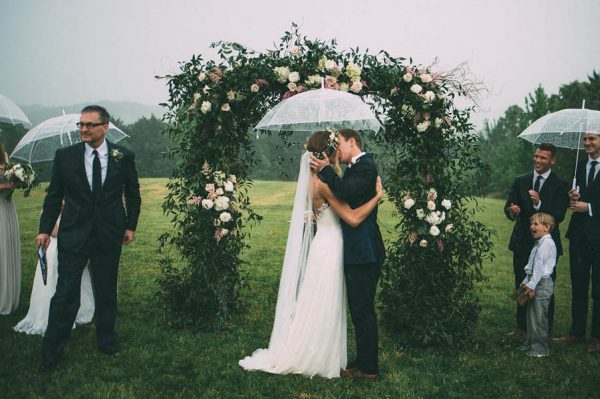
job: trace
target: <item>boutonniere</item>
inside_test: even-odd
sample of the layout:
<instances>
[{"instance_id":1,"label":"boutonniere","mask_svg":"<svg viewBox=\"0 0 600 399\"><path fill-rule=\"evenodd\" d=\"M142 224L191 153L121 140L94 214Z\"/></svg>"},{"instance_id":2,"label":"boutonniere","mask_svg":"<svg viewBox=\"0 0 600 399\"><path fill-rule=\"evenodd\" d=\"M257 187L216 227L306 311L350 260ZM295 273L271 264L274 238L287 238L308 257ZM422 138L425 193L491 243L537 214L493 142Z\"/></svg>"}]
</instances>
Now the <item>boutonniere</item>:
<instances>
[{"instance_id":1,"label":"boutonniere","mask_svg":"<svg viewBox=\"0 0 600 399\"><path fill-rule=\"evenodd\" d=\"M109 157L117 161L121 160L123 157L123 153L117 149L112 149L109 154Z\"/></svg>"}]
</instances>

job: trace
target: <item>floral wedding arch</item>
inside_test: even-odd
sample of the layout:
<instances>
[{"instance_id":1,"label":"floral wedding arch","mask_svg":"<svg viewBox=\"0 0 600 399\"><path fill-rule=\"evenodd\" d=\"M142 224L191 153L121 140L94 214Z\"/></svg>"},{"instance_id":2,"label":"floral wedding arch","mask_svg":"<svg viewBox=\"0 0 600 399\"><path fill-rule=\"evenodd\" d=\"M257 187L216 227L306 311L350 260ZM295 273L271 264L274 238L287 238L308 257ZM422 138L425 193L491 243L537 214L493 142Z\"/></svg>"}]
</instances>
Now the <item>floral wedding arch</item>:
<instances>
[{"instance_id":1,"label":"floral wedding arch","mask_svg":"<svg viewBox=\"0 0 600 399\"><path fill-rule=\"evenodd\" d=\"M483 260L491 248L490 231L474 219L476 207L471 199L473 176L482 168L477 149L477 139L469 122L470 109L460 110L454 104L455 97L472 95L469 87L462 86L455 72L437 73L426 67L413 66L412 60L393 57L384 50L374 55L355 50L337 51L335 40L325 42L300 36L294 24L275 50L256 53L236 43L215 43L220 61L206 61L197 55L182 65L177 75L167 76L170 97L166 119L173 144L170 154L178 160L163 207L175 227L161 236L161 259L160 295L175 324L208 329L222 328L239 308L240 254L247 244L248 225L261 219L251 208L248 172L253 163L251 129L269 109L282 100L298 93L320 87L322 77L328 89L347 91L368 100L386 129L372 138L380 150L377 158L388 197L400 216L386 245L387 256L379 294L380 320L402 341L420 345L465 343L480 311L476 284L482 280L481 269Z\"/></svg>"}]
</instances>

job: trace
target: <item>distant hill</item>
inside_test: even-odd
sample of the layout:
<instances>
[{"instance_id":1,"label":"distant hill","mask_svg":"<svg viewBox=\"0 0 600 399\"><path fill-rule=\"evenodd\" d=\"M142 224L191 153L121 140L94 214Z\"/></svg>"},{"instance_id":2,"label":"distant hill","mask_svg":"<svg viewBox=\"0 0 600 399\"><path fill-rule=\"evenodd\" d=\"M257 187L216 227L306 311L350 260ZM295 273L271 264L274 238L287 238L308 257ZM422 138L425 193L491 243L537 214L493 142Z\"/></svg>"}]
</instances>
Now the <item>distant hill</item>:
<instances>
[{"instance_id":1,"label":"distant hill","mask_svg":"<svg viewBox=\"0 0 600 399\"><path fill-rule=\"evenodd\" d=\"M165 109L157 105L150 105L132 102L102 101L98 101L94 103L102 106L106 108L113 118L119 118L124 122L128 124L132 123L143 117L149 118L152 114L160 119L165 112ZM61 106L25 105L19 105L34 126L50 118L62 115L64 110L65 114L74 113L79 113L83 107L93 103L85 103Z\"/></svg>"}]
</instances>

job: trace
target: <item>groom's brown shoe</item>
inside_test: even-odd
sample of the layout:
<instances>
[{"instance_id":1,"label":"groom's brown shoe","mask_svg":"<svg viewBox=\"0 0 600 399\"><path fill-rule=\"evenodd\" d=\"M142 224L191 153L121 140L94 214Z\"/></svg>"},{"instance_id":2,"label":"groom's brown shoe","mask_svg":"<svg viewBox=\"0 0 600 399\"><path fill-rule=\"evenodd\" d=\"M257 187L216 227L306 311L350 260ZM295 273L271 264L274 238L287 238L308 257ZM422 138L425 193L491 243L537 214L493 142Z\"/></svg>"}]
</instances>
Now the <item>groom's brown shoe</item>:
<instances>
[{"instance_id":1,"label":"groom's brown shoe","mask_svg":"<svg viewBox=\"0 0 600 399\"><path fill-rule=\"evenodd\" d=\"M376 374L373 374L365 373L358 369L341 369L339 374L343 377L355 379L361 379L365 380L374 381L378 379L380 375Z\"/></svg>"},{"instance_id":2,"label":"groom's brown shoe","mask_svg":"<svg viewBox=\"0 0 600 399\"><path fill-rule=\"evenodd\" d=\"M585 337L581 337L572 335L563 335L565 336L561 336L550 339L550 342L555 344L566 343L574 343L583 342Z\"/></svg>"}]
</instances>

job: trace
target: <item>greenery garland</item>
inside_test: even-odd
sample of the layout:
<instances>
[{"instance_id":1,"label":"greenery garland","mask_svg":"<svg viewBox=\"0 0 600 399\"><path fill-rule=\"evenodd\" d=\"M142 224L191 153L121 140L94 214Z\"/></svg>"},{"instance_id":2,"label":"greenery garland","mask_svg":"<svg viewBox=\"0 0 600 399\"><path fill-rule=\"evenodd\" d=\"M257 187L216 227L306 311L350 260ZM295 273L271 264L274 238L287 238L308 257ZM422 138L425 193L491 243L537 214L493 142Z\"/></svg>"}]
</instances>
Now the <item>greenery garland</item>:
<instances>
[{"instance_id":1,"label":"greenery garland","mask_svg":"<svg viewBox=\"0 0 600 399\"><path fill-rule=\"evenodd\" d=\"M483 259L491 248L490 231L473 218L478 207L471 199L473 176L483 167L477 151L477 139L468 120L470 109L461 110L454 107L454 97L471 95L471 87L461 85L454 72L436 73L429 68L413 66L411 60L393 57L383 51L375 55L355 49L338 52L335 40L325 42L301 37L294 24L276 49L265 53L256 53L236 43L216 43L220 61L207 61L195 56L182 66L179 75L167 76L170 95L167 132L174 142L173 155L178 161L163 208L172 219L174 229L161 236L161 260L160 295L176 324L209 329L222 328L239 307L240 253L244 250L247 226L261 218L251 210L247 189L252 183L247 174L253 163L250 130L271 107L286 98L321 86L322 77L327 88L355 93L369 103L384 125L385 131L372 138L380 150L378 157L385 179L386 191L401 217L394 229L394 239L387 243L387 255L380 295L381 320L402 341L419 345L465 343L471 335L479 313L476 285L482 280L481 269ZM173 257L169 249L174 247L181 258ZM282 132L283 141L290 136Z\"/></svg>"}]
</instances>

